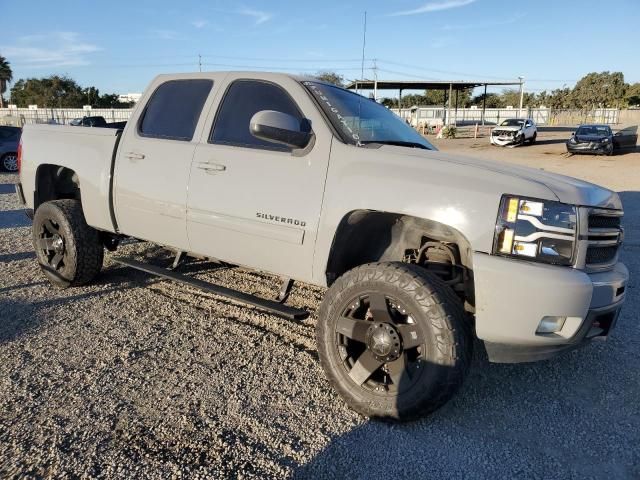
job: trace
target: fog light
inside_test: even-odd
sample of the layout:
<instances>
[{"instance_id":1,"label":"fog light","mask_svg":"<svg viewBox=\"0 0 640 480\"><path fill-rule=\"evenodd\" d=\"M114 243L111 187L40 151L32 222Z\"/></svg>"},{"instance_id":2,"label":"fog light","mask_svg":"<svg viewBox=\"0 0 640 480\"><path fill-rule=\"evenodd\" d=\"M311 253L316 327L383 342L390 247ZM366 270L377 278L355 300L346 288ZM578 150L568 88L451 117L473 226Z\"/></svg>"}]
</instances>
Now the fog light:
<instances>
[{"instance_id":1,"label":"fog light","mask_svg":"<svg viewBox=\"0 0 640 480\"><path fill-rule=\"evenodd\" d=\"M567 317L545 316L541 321L535 333L552 333L559 332L563 327Z\"/></svg>"}]
</instances>

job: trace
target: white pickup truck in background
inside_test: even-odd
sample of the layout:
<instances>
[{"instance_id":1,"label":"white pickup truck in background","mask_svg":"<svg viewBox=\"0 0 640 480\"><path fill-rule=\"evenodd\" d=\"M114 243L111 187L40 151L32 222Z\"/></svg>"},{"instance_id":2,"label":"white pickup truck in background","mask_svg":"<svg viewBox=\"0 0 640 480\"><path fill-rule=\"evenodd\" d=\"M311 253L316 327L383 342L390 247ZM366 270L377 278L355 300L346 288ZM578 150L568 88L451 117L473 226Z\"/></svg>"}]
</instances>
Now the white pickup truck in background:
<instances>
[{"instance_id":1,"label":"white pickup truck in background","mask_svg":"<svg viewBox=\"0 0 640 480\"><path fill-rule=\"evenodd\" d=\"M628 273L617 257L622 238L622 207L618 194L592 184L538 170L440 153L403 121L376 102L326 83L282 74L225 72L157 76L149 86L124 129L25 126L19 154L20 176L18 192L33 218L33 243L41 269L54 286L67 287L89 283L102 269L104 249L116 250L121 239L131 237L154 242L182 254L213 258L283 276L283 290L278 301L260 298L129 259L113 258L126 265L204 289L294 319L307 313L284 304L293 279L329 288L318 313L317 338L320 360L331 383L352 408L364 415L406 419L430 413L448 400L461 385L469 367L474 336L482 340L492 362L540 361L609 334L624 302Z\"/></svg>"}]
</instances>

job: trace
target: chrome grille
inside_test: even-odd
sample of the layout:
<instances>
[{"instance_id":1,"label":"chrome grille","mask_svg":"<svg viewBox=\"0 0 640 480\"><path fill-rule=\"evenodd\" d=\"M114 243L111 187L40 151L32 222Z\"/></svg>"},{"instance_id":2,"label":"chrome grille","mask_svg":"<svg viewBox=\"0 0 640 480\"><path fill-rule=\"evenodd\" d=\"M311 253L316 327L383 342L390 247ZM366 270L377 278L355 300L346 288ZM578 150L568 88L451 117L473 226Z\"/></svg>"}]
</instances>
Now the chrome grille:
<instances>
[{"instance_id":1,"label":"chrome grille","mask_svg":"<svg viewBox=\"0 0 640 480\"><path fill-rule=\"evenodd\" d=\"M592 209L588 217L587 246L585 261L585 265L587 269L605 269L615 264L617 260L619 247L623 239L623 232L621 224L622 211L616 210Z\"/></svg>"}]
</instances>

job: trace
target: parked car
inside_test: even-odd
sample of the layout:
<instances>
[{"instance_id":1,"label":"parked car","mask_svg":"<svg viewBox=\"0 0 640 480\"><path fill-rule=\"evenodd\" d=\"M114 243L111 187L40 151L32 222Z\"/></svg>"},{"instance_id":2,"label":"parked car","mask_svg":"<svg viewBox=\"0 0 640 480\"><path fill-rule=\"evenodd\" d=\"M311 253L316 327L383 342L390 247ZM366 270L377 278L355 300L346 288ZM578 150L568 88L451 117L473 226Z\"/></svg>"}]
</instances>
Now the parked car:
<instances>
[{"instance_id":1,"label":"parked car","mask_svg":"<svg viewBox=\"0 0 640 480\"><path fill-rule=\"evenodd\" d=\"M18 127L6 126L0 126L0 166L2 170L10 172L15 172L18 170L17 159L17 152L22 129Z\"/></svg>"},{"instance_id":2,"label":"parked car","mask_svg":"<svg viewBox=\"0 0 640 480\"><path fill-rule=\"evenodd\" d=\"M581 153L590 154L611 155L615 152L627 149L635 148L637 141L637 127L632 127L618 131L614 134L609 125L589 124L579 126L566 143L567 152L574 154Z\"/></svg>"},{"instance_id":3,"label":"parked car","mask_svg":"<svg viewBox=\"0 0 640 480\"><path fill-rule=\"evenodd\" d=\"M107 123L105 118L101 116L84 116L86 117L75 118L68 123L73 126L96 127L106 127Z\"/></svg>"},{"instance_id":4,"label":"parked car","mask_svg":"<svg viewBox=\"0 0 640 480\"><path fill-rule=\"evenodd\" d=\"M619 260L622 207L618 194L597 185L536 169L438 152L429 142L390 110L353 92L315 80L264 72L212 72L157 76L137 104L124 130L30 125L24 127L18 196L33 217L32 237L37 260L50 283L61 288L85 285L100 273L105 248L114 251L124 237L142 238L178 252L170 269L119 256L111 260L295 320L308 316L306 310L285 304L293 279L328 288L317 314L316 339L320 361L331 384L352 408L364 415L405 420L433 412L452 397L467 376L475 337L481 339L492 362L540 361L609 335L625 300L629 272ZM280 276L284 281L279 295L273 300L213 284L179 271L183 255L213 258ZM215 334L224 335L224 321Z\"/></svg>"},{"instance_id":5,"label":"parked car","mask_svg":"<svg viewBox=\"0 0 640 480\"><path fill-rule=\"evenodd\" d=\"M521 145L527 142L534 143L537 137L537 128L535 122L531 119L515 119L506 119L498 126L493 129L490 136L490 140L491 144L499 146L512 146Z\"/></svg>"},{"instance_id":6,"label":"parked car","mask_svg":"<svg viewBox=\"0 0 640 480\"><path fill-rule=\"evenodd\" d=\"M111 128L120 130L125 128L126 121L112 122L108 123L104 117L100 116L84 116L86 117L76 118L70 121L69 125L73 126L92 127L107 128Z\"/></svg>"}]
</instances>

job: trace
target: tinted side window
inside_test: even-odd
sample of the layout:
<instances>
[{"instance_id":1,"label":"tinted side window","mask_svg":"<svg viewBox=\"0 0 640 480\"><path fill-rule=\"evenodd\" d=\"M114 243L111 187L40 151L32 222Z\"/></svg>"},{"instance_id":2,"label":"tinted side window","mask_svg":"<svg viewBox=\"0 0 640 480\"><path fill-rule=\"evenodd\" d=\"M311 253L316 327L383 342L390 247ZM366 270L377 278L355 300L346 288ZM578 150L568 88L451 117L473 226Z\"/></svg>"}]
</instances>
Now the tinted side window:
<instances>
[{"instance_id":1,"label":"tinted side window","mask_svg":"<svg viewBox=\"0 0 640 480\"><path fill-rule=\"evenodd\" d=\"M204 79L190 79L188 80L174 80L161 84L155 91L149 101L139 123L139 132L142 136L187 141L191 141L204 104L213 85L213 81Z\"/></svg>"},{"instance_id":2,"label":"tinted side window","mask_svg":"<svg viewBox=\"0 0 640 480\"><path fill-rule=\"evenodd\" d=\"M273 83L251 80L238 80L231 84L226 93L218 112L214 126L209 139L210 143L224 144L256 148L264 148L273 150L290 151L289 147L265 141L254 137L250 131L250 120L255 113L264 110L274 110L292 115L302 120L302 115L294 102L285 90Z\"/></svg>"}]
</instances>

